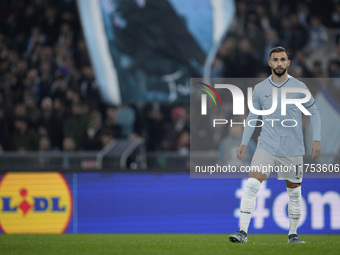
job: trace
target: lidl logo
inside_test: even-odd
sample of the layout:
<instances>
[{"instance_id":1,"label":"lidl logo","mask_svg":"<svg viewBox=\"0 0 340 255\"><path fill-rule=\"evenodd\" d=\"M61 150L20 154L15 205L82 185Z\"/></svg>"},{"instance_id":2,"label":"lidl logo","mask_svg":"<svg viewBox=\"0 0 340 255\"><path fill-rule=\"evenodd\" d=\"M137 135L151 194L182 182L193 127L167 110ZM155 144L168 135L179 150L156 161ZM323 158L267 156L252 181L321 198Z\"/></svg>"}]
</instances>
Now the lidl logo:
<instances>
[{"instance_id":1,"label":"lidl logo","mask_svg":"<svg viewBox=\"0 0 340 255\"><path fill-rule=\"evenodd\" d=\"M72 195L68 184L63 175L58 173L8 173L3 175L0 181L0 228L3 233L62 233L68 228L72 213Z\"/></svg>"}]
</instances>

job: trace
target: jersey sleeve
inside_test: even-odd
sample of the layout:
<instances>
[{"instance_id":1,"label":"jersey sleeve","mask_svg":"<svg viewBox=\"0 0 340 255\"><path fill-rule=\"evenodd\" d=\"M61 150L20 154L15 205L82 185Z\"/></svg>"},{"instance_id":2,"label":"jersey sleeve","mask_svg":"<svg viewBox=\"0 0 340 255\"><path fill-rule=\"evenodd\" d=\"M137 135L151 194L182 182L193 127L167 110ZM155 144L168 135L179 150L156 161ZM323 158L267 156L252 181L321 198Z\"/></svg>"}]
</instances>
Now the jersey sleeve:
<instances>
[{"instance_id":1,"label":"jersey sleeve","mask_svg":"<svg viewBox=\"0 0 340 255\"><path fill-rule=\"evenodd\" d=\"M315 100L313 96L311 96L310 100L302 105L311 113L310 118L313 131L313 141L321 141L321 121L320 117L319 112L315 104ZM304 84L304 86L307 90L309 88Z\"/></svg>"},{"instance_id":2,"label":"jersey sleeve","mask_svg":"<svg viewBox=\"0 0 340 255\"><path fill-rule=\"evenodd\" d=\"M310 107L306 107L309 112L311 113L310 118L313 131L313 141L321 141L321 120L319 112L315 104L313 103Z\"/></svg>"},{"instance_id":3,"label":"jersey sleeve","mask_svg":"<svg viewBox=\"0 0 340 255\"><path fill-rule=\"evenodd\" d=\"M314 105L315 101L312 95L311 96L311 97L308 102L301 104L306 108L308 108ZM308 87L304 84L303 83L303 87L309 91ZM301 97L305 97L306 95L301 93Z\"/></svg>"},{"instance_id":4,"label":"jersey sleeve","mask_svg":"<svg viewBox=\"0 0 340 255\"><path fill-rule=\"evenodd\" d=\"M250 126L248 125L248 121L259 118L258 117L258 115L254 114L251 112L249 112L249 113L246 120L245 127L243 131L243 133L241 145L243 145L247 146L253 133L255 129L255 127L254 126ZM259 88L258 90L256 86L255 88L252 95L252 99L253 105L255 109L260 110L262 109L260 101L260 97Z\"/></svg>"}]
</instances>

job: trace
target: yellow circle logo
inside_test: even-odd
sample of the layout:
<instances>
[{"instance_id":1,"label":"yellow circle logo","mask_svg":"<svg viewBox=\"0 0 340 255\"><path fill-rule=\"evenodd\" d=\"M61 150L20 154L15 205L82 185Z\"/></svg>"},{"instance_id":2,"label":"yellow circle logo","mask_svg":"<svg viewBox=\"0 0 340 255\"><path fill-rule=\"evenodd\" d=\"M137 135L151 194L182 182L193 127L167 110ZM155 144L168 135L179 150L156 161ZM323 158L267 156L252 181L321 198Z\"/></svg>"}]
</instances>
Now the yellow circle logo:
<instances>
[{"instance_id":1,"label":"yellow circle logo","mask_svg":"<svg viewBox=\"0 0 340 255\"><path fill-rule=\"evenodd\" d=\"M58 173L8 173L3 175L0 181L0 228L3 233L62 233L68 228L72 213L72 195L68 184L63 175Z\"/></svg>"}]
</instances>

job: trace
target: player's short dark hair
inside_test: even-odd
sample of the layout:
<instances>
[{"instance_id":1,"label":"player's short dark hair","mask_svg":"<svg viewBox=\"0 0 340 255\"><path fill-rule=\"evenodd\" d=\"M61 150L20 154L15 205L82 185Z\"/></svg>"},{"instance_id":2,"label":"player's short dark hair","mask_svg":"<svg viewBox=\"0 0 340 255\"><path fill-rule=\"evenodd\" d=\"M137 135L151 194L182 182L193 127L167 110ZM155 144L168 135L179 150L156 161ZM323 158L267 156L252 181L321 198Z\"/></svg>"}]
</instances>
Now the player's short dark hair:
<instances>
[{"instance_id":1,"label":"player's short dark hair","mask_svg":"<svg viewBox=\"0 0 340 255\"><path fill-rule=\"evenodd\" d=\"M287 50L283 47L282 46L278 46L276 47L275 47L270 50L270 52L269 56L272 57L270 56L274 53L281 52L285 52L287 55L289 59L289 54Z\"/></svg>"}]
</instances>

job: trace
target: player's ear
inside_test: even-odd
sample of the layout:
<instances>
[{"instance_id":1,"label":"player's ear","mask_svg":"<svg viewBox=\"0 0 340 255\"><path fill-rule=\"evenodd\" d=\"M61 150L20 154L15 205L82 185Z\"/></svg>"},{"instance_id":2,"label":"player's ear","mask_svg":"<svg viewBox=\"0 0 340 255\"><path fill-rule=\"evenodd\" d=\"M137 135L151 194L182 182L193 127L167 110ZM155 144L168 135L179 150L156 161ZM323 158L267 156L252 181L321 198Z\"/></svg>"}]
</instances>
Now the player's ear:
<instances>
[{"instance_id":1,"label":"player's ear","mask_svg":"<svg viewBox=\"0 0 340 255\"><path fill-rule=\"evenodd\" d=\"M288 67L289 67L291 62L289 58L288 61Z\"/></svg>"},{"instance_id":2,"label":"player's ear","mask_svg":"<svg viewBox=\"0 0 340 255\"><path fill-rule=\"evenodd\" d=\"M268 64L271 68L271 63L269 58L268 63Z\"/></svg>"}]
</instances>

